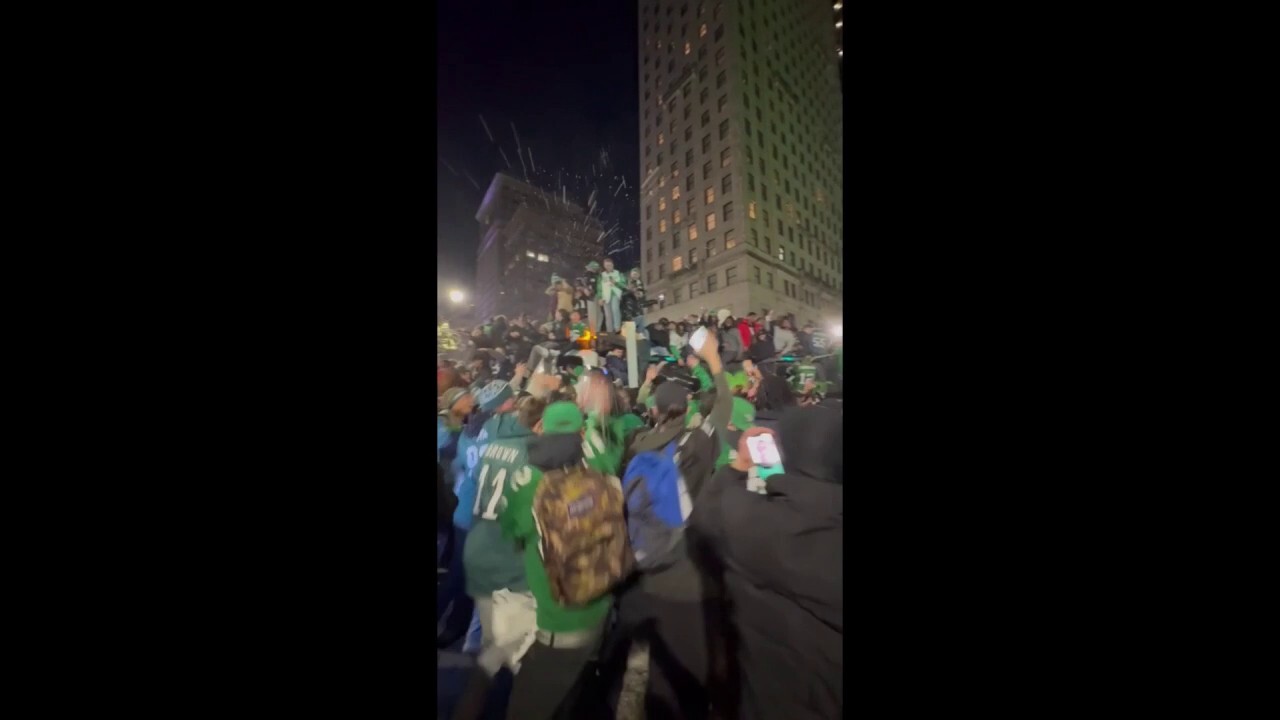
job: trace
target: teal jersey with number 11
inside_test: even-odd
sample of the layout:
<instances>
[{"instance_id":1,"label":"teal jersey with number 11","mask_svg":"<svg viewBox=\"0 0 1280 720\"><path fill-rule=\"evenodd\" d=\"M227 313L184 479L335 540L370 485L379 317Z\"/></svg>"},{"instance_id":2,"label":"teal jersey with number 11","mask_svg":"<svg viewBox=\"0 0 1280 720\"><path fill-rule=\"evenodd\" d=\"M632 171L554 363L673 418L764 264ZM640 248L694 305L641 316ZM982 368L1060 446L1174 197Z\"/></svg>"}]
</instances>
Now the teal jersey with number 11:
<instances>
[{"instance_id":1,"label":"teal jersey with number 11","mask_svg":"<svg viewBox=\"0 0 1280 720\"><path fill-rule=\"evenodd\" d=\"M467 594L486 598L492 592L506 588L515 591L527 590L522 556L513 543L503 537L497 516L504 510L509 489L528 483L532 470L527 461L527 446L534 433L519 424L515 414L507 413L494 418L485 426L490 442L479 455L475 499L472 508L472 528L467 538L463 554Z\"/></svg>"}]
</instances>

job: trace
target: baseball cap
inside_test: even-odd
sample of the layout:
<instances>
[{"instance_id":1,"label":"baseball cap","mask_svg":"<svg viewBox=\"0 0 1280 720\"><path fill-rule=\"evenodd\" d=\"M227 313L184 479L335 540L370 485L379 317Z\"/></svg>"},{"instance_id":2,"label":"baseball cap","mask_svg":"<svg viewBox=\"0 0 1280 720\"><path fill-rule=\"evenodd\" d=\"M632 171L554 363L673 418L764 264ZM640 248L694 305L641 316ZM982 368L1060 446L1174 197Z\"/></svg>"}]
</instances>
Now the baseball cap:
<instances>
[{"instance_id":1,"label":"baseball cap","mask_svg":"<svg viewBox=\"0 0 1280 720\"><path fill-rule=\"evenodd\" d=\"M659 411L664 413L670 408L679 408L687 406L690 394L687 388L681 382L665 382L657 387L653 394L655 406Z\"/></svg>"},{"instance_id":2,"label":"baseball cap","mask_svg":"<svg viewBox=\"0 0 1280 720\"><path fill-rule=\"evenodd\" d=\"M547 406L543 413L542 419L543 433L547 435L572 434L581 431L583 424L583 416L581 410L573 402L560 401Z\"/></svg>"},{"instance_id":3,"label":"baseball cap","mask_svg":"<svg viewBox=\"0 0 1280 720\"><path fill-rule=\"evenodd\" d=\"M489 383L479 390L475 395L476 402L484 412L492 412L515 394L509 384L502 380L496 380Z\"/></svg>"}]
</instances>

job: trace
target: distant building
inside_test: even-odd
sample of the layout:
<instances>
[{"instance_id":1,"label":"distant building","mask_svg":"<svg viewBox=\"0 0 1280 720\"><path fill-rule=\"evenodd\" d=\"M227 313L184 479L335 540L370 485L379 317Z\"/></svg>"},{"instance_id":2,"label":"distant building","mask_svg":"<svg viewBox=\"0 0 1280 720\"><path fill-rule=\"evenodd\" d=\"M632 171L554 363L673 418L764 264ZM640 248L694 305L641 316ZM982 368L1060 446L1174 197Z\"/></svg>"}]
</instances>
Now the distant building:
<instances>
[{"instance_id":1,"label":"distant building","mask_svg":"<svg viewBox=\"0 0 1280 720\"><path fill-rule=\"evenodd\" d=\"M587 262L603 260L600 238L604 231L597 219L588 217L584 209L555 195L503 173L497 173L490 185L475 218L481 225L475 293L476 314L480 319L499 314L510 316L526 313L540 320L550 319L553 300L546 293L553 273L563 277L572 284L575 278L583 276Z\"/></svg>"},{"instance_id":2,"label":"distant building","mask_svg":"<svg viewBox=\"0 0 1280 720\"><path fill-rule=\"evenodd\" d=\"M639 0L641 264L650 299L661 297L661 307L648 310L647 317L679 318L701 309L728 308L734 316L769 308L795 313L800 322L833 320L842 317L843 260L841 47L843 3L824 0ZM837 35L833 42L833 10Z\"/></svg>"}]
</instances>

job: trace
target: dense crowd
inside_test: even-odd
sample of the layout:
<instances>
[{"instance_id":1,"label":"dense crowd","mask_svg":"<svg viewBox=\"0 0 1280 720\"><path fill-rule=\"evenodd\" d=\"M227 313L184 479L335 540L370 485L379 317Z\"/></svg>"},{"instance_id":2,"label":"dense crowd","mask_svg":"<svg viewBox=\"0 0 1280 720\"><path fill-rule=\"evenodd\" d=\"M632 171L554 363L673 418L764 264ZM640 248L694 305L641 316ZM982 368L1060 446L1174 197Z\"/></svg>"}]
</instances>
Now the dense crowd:
<instances>
[{"instance_id":1,"label":"dense crowd","mask_svg":"<svg viewBox=\"0 0 1280 720\"><path fill-rule=\"evenodd\" d=\"M475 719L505 702L508 719L628 717L618 701L637 648L647 648L643 716L670 718L832 718L842 712L842 344L793 318L721 312L643 325L641 296L623 313L621 295L637 289L619 274L616 308L611 294L595 319L575 308L550 321L497 317L469 330L438 327L437 493L438 648L461 646L476 659L468 684L448 717ZM613 334L626 319L646 328L636 387L630 388L625 340Z\"/></svg>"}]
</instances>

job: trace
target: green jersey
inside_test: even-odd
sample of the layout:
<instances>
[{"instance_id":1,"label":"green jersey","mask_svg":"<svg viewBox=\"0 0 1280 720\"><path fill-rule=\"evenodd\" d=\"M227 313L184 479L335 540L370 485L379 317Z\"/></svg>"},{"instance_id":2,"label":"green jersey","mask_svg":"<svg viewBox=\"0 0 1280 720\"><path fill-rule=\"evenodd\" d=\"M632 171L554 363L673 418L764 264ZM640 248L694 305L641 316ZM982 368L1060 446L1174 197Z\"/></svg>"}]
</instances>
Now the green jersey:
<instances>
[{"instance_id":1,"label":"green jersey","mask_svg":"<svg viewBox=\"0 0 1280 720\"><path fill-rule=\"evenodd\" d=\"M534 433L519 424L516 414L506 413L493 418L484 426L490 442L480 450L471 528L464 547L463 556L467 594L477 597L484 597L504 588L519 592L527 589L524 564L518 549L503 533L498 519L506 504L506 488L520 481L526 482L531 469L527 462L527 446Z\"/></svg>"},{"instance_id":2,"label":"green jersey","mask_svg":"<svg viewBox=\"0 0 1280 720\"><path fill-rule=\"evenodd\" d=\"M794 366L791 373L791 383L794 390L798 391L802 391L806 383L811 380L816 382L817 378L817 368L813 364L807 363L801 363Z\"/></svg>"},{"instance_id":3,"label":"green jersey","mask_svg":"<svg viewBox=\"0 0 1280 720\"><path fill-rule=\"evenodd\" d=\"M538 629L550 632L568 632L595 628L603 622L611 607L613 596L608 593L584 606L566 607L558 604L552 595L541 555L540 532L533 514L533 499L538 484L544 475L540 469L525 466L531 472L518 476L506 490L508 500L500 515L500 522L509 539L523 544L524 569L529 589L536 601L536 620Z\"/></svg>"}]
</instances>

